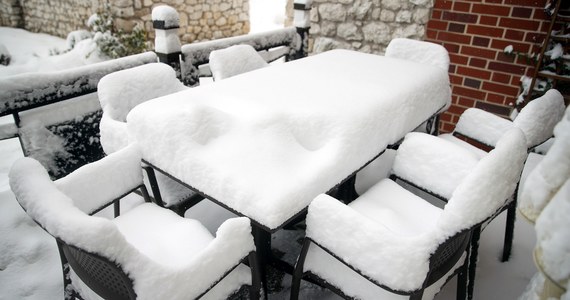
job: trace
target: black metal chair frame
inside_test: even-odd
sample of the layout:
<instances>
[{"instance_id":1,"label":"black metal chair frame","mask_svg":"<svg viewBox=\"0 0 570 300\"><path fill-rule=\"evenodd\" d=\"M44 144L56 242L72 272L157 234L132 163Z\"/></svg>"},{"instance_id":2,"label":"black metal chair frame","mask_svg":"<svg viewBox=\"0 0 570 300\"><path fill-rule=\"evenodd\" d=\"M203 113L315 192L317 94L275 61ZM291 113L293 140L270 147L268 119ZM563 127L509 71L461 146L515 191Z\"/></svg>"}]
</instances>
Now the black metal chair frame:
<instances>
[{"instance_id":1,"label":"black metal chair frame","mask_svg":"<svg viewBox=\"0 0 570 300\"><path fill-rule=\"evenodd\" d=\"M439 245L435 252L430 256L428 273L421 288L413 291L405 291L395 290L388 287L377 282L373 279L363 274L356 268L346 262L322 245L307 237L304 240L302 249L296 265L293 280L291 291L291 300L297 300L299 295L301 280L305 279L310 282L315 283L334 292L345 299L355 299L346 295L337 287L324 280L317 275L311 272L303 272L304 263L311 243L313 243L325 251L339 261L372 283L390 292L401 295L408 295L412 299L421 299L423 295L424 290L447 274L459 260L465 251L466 254L465 263L446 279L446 284L453 276L458 275L457 299L465 299L468 280L468 268L470 253L470 243L472 234L477 226L458 232Z\"/></svg>"}]
</instances>

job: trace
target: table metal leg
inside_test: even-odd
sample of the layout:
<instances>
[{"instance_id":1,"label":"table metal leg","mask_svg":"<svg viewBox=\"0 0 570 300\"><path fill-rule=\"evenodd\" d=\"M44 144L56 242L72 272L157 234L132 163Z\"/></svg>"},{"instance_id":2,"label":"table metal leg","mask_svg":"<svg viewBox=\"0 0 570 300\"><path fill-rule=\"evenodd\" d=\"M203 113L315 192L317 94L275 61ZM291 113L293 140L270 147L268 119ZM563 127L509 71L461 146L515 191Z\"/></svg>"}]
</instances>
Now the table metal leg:
<instances>
[{"instance_id":1,"label":"table metal leg","mask_svg":"<svg viewBox=\"0 0 570 300\"><path fill-rule=\"evenodd\" d=\"M268 267L271 255L271 233L261 228L255 224L252 224L252 234L254 238L259 267L259 271L261 279L263 291L266 300L268 298L268 288L267 267Z\"/></svg>"}]
</instances>

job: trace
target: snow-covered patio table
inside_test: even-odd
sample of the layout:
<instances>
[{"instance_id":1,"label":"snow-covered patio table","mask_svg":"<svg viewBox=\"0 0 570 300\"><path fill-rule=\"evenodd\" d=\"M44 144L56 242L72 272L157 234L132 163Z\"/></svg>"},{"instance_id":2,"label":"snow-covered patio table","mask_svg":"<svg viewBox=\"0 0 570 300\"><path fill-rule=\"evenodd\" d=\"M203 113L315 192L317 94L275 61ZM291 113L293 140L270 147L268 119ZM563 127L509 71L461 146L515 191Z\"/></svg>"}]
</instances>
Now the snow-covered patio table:
<instances>
[{"instance_id":1,"label":"snow-covered patio table","mask_svg":"<svg viewBox=\"0 0 570 300\"><path fill-rule=\"evenodd\" d=\"M275 65L213 83L155 99L135 107L127 117L129 134L140 146L144 161L237 213L249 217L255 225L269 232L274 232L304 210L316 195L329 191L382 152L389 144L394 143L437 112L450 101L449 77L446 71L435 67L403 60L345 50L334 50L296 61Z\"/></svg>"}]
</instances>

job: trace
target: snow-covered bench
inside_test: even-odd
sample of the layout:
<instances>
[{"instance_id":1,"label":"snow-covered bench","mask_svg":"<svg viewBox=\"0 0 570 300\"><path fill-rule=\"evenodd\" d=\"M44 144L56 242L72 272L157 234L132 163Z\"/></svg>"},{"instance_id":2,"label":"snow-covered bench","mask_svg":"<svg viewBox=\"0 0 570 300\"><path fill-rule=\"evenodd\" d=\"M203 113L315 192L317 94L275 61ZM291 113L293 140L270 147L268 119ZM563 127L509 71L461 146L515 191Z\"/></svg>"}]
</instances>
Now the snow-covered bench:
<instances>
[{"instance_id":1,"label":"snow-covered bench","mask_svg":"<svg viewBox=\"0 0 570 300\"><path fill-rule=\"evenodd\" d=\"M181 81L189 86L198 85L200 76L211 76L208 65L210 52L234 45L245 44L252 45L268 63L283 57L288 60L304 57L308 29L308 25L297 23L292 27L250 35L246 35L181 46L177 34L179 20L177 12L171 7L164 5L153 9L153 24L156 32L155 51L61 71L23 74L0 79L0 117L13 115L14 123L0 126L0 140L19 136L24 154L35 158L48 168L51 176L57 178L65 175L84 164L101 158L104 154L99 141L99 123L101 119L101 109L95 94L99 80L107 74L141 65L158 61L174 66ZM308 15L308 10L303 11Z\"/></svg>"}]
</instances>

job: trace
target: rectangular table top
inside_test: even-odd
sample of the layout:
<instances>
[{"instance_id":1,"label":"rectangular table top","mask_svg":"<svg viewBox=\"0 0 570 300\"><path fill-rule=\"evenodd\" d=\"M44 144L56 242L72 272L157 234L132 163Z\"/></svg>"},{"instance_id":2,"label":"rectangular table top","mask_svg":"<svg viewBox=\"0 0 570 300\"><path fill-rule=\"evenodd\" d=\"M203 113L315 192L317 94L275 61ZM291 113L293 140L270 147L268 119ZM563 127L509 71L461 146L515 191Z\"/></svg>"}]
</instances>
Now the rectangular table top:
<instances>
[{"instance_id":1,"label":"rectangular table top","mask_svg":"<svg viewBox=\"0 0 570 300\"><path fill-rule=\"evenodd\" d=\"M345 50L334 50L306 58L265 68L149 101L134 108L127 117L130 139L139 144L144 160L208 196L271 230L277 229L305 208L317 194L326 192L345 179L385 149L387 145L394 143L449 103L451 96L447 71L436 67L403 60Z\"/></svg>"}]
</instances>

